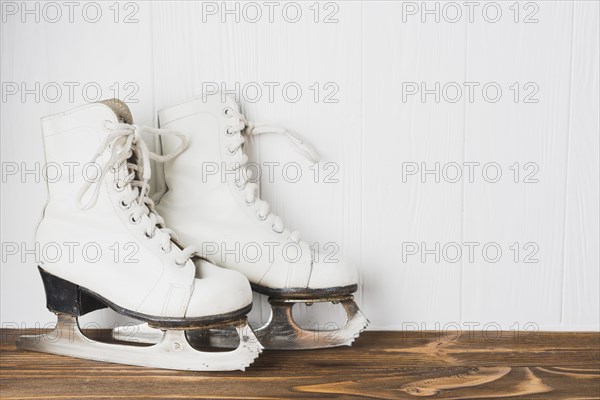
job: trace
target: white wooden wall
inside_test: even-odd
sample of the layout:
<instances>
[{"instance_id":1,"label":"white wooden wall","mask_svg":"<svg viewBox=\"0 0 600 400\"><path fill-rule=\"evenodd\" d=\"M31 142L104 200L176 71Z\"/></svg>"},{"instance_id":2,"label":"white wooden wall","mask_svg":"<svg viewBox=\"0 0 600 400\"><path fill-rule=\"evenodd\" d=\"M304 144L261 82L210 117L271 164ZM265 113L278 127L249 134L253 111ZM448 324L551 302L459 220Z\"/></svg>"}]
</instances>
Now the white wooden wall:
<instances>
[{"instance_id":1,"label":"white wooden wall","mask_svg":"<svg viewBox=\"0 0 600 400\"><path fill-rule=\"evenodd\" d=\"M360 270L361 284L357 297L373 329L482 329L599 330L599 287L599 3L594 1L479 2L470 20L464 3L427 2L425 7L440 9L440 20L422 12L423 2L356 1L277 3L270 22L266 3L226 3L229 9L239 8L240 20L223 12L222 2L153 2L120 3L117 24L111 2L101 3L102 17L94 24L83 19L81 2L69 23L65 5L59 22L51 22L56 12L38 3L40 19L5 5L22 6L20 1L3 3L1 66L2 242L33 246L33 232L45 200L44 185L33 176L4 175L14 165L30 167L43 160L39 118L83 103L96 95L82 93L83 84L96 82L105 98L114 96L110 87L116 83L122 97L130 95L133 114L140 124L156 124L155 110L200 95L206 85L225 83L227 89L250 88L245 97L254 98L252 87L262 87L263 95L258 102L241 101L248 118L291 128L310 141L322 153L319 182L315 183L310 165L276 136L252 141L253 156L262 161L298 162L304 175L298 183L288 183L276 169L274 182L262 179L262 194L285 221L311 243L335 243ZM1 319L4 327L33 326L54 320L45 309L43 290L32 256L7 255L4 247L1 274ZM453 103L454 92L449 91L436 103L434 94L403 97L411 83L463 88L462 97ZM433 174L402 176L403 168L439 164L445 173L437 183ZM478 162L472 182L465 178L452 182L454 166ZM502 177L496 184L483 179L481 166L491 163L501 167ZM289 82L303 89L299 102L285 100L281 88ZM481 88L490 82L503 90L498 102L484 99ZM13 92L15 83L33 89L38 81L40 98ZM414 247L433 249L439 243L439 262L433 254L409 254ZM253 312L253 319L264 319L268 313L263 300ZM49 82L62 87L63 94L55 103L50 89ZM325 306L315 318L334 318L334 309ZM273 103L269 100L267 82L277 82ZM475 242L474 260L469 260L465 243ZM470 101L464 81L478 84ZM291 23L297 3L303 12L299 22ZM337 183L323 182L335 165ZM496 245L503 249L499 261L490 263ZM452 262L457 245L463 249L462 259ZM77 83L71 100L65 82ZM316 81L321 89L315 102L312 86ZM324 100L336 87L335 104ZM262 10L262 18L254 23L256 5ZM103 310L101 318L111 322L114 316ZM486 260L481 251L487 243L491 249ZM500 7L503 15L494 23L496 6ZM457 6L463 17L452 23ZM496 170L488 169L485 178L493 178ZM123 23L127 14L138 22ZM517 81L520 99L514 99Z\"/></svg>"}]
</instances>

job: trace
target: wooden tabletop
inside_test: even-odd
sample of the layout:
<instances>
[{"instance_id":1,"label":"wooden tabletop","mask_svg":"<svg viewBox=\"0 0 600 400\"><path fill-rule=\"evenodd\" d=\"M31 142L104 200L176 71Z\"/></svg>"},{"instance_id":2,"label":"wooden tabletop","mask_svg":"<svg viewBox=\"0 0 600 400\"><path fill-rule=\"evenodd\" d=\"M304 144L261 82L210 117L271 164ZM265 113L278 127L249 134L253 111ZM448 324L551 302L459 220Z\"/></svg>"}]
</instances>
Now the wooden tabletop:
<instances>
[{"instance_id":1,"label":"wooden tabletop","mask_svg":"<svg viewBox=\"0 0 600 400\"><path fill-rule=\"evenodd\" d=\"M0 359L0 398L5 399L132 399L251 398L349 398L363 397L387 399L488 399L492 398L547 399L600 399L600 333L559 333L469 332L441 334L437 332L365 332L351 347L306 351L265 351L247 371L207 373L171 371L102 363L40 353L19 351L14 346L17 331L3 330L1 334Z\"/></svg>"}]
</instances>

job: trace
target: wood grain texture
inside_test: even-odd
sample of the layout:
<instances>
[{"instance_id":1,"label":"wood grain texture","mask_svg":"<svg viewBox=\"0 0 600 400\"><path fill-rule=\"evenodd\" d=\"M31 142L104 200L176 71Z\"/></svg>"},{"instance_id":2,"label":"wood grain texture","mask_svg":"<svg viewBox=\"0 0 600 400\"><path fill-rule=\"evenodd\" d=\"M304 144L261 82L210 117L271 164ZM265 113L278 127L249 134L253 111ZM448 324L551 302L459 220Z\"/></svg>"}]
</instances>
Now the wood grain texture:
<instances>
[{"instance_id":1,"label":"wood grain texture","mask_svg":"<svg viewBox=\"0 0 600 400\"><path fill-rule=\"evenodd\" d=\"M0 351L0 390L3 399L157 398L342 398L414 399L422 397L436 399L478 399L509 398L532 399L600 399L600 335L593 333L555 333L473 332L367 332L350 348L292 352L266 351L246 372L202 373L170 371L101 363L39 353L16 351L14 345L16 330L3 330Z\"/></svg>"}]
</instances>

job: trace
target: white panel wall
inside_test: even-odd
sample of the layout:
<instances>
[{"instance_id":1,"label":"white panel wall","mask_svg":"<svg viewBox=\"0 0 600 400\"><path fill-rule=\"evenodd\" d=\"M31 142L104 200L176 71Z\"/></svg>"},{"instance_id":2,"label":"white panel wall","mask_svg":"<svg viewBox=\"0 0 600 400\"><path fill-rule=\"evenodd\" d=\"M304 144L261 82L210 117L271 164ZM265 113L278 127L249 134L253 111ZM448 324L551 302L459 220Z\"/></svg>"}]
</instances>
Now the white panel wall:
<instances>
[{"instance_id":1,"label":"white panel wall","mask_svg":"<svg viewBox=\"0 0 600 400\"><path fill-rule=\"evenodd\" d=\"M185 100L220 85L240 96L248 119L287 127L301 134L321 152L322 162L314 168L278 137L262 137L251 143L252 156L258 161L278 162L273 175L262 175L261 193L288 225L301 232L303 238L327 253L336 248L360 268L361 286L356 298L376 329L444 329L498 327L504 329L599 330L599 266L599 6L597 2L481 2L470 10L460 2L343 1L278 3L270 17L267 3L227 3L226 8L240 13L224 13L222 2L120 2L117 16L110 3L101 3L102 17L94 24L94 3L80 3L70 23L66 7L56 23L54 11L39 3L39 22L35 22L35 2L28 4L34 14L23 14L21 2L3 3L1 66L2 223L1 316L3 326L46 324L54 319L44 308L44 296L33 258L22 250L33 248L33 232L45 199L43 182L34 175L8 175L12 168L32 168L43 160L39 117L79 105L96 96L94 88L101 88L103 97L128 97L137 123L156 124L156 110ZM319 308L315 316L300 310L305 322L337 319L336 308ZM282 169L293 162L301 166L302 178L293 184ZM267 319L268 308L261 298L251 318ZM112 323L116 316L104 311L88 319ZM39 98L22 92L21 84L30 89L39 83ZM54 102L56 85L63 94ZM73 98L69 98L68 85L74 86ZM303 91L296 101L294 87ZM302 16L293 23L299 6ZM14 243L20 250L10 255ZM262 14L256 22L257 5Z\"/></svg>"},{"instance_id":2,"label":"white panel wall","mask_svg":"<svg viewBox=\"0 0 600 400\"><path fill-rule=\"evenodd\" d=\"M567 145L569 130L573 3L549 2L539 13L540 23L516 24L509 18L496 24L478 23L469 26L468 46L470 54L477 55L469 59L465 76L469 81L498 83L503 90L502 97L497 103L475 102L466 106L465 160L499 163L503 175L499 182L491 184L483 180L465 186L464 240L499 243L504 254L497 263L470 263L463 266L463 294L463 318L468 321L487 320L491 315L498 316L493 321L505 326L517 322L521 324L540 321L554 325L560 325L562 278L563 257ZM519 88L519 99L515 100L516 89L508 90L516 81ZM531 99L538 102L527 102L526 95L538 89ZM539 28L553 26L550 30Z\"/></svg>"}]
</instances>

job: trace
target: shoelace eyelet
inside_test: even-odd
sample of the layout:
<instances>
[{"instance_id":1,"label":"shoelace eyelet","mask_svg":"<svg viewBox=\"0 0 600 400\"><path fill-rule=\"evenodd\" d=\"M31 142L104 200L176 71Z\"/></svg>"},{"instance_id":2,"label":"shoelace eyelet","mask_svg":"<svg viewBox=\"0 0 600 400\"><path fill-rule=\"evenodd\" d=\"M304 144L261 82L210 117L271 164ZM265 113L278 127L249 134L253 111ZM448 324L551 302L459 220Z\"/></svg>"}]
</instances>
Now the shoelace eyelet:
<instances>
[{"instance_id":1,"label":"shoelace eyelet","mask_svg":"<svg viewBox=\"0 0 600 400\"><path fill-rule=\"evenodd\" d=\"M150 239L154 238L155 234L155 230L154 232L151 233L153 234L148 234L148 233L146 230L144 233L146 238L149 239Z\"/></svg>"},{"instance_id":2,"label":"shoelace eyelet","mask_svg":"<svg viewBox=\"0 0 600 400\"><path fill-rule=\"evenodd\" d=\"M246 186L246 184L239 181L236 181L235 183L235 187L239 190L244 190Z\"/></svg>"},{"instance_id":3,"label":"shoelace eyelet","mask_svg":"<svg viewBox=\"0 0 600 400\"><path fill-rule=\"evenodd\" d=\"M182 263L181 263L177 260L175 260L175 264L180 267L182 267L186 265L187 260L186 260Z\"/></svg>"},{"instance_id":4,"label":"shoelace eyelet","mask_svg":"<svg viewBox=\"0 0 600 400\"><path fill-rule=\"evenodd\" d=\"M257 211L256 216L257 214L257 218L261 221L263 221L267 219L268 215L263 215L259 212L261 211Z\"/></svg>"},{"instance_id":5,"label":"shoelace eyelet","mask_svg":"<svg viewBox=\"0 0 600 400\"><path fill-rule=\"evenodd\" d=\"M229 107L227 107L223 109L223 115L227 117L229 117L233 116L233 109Z\"/></svg>"},{"instance_id":6,"label":"shoelace eyelet","mask_svg":"<svg viewBox=\"0 0 600 400\"><path fill-rule=\"evenodd\" d=\"M232 129L232 127L227 127L229 128L226 128L225 132L227 136L231 136L235 134L235 130Z\"/></svg>"},{"instance_id":7,"label":"shoelace eyelet","mask_svg":"<svg viewBox=\"0 0 600 400\"><path fill-rule=\"evenodd\" d=\"M166 250L163 245L162 247L161 245L161 251L164 251L162 252L167 253L171 252L172 248L172 245L170 245Z\"/></svg>"},{"instance_id":8,"label":"shoelace eyelet","mask_svg":"<svg viewBox=\"0 0 600 400\"><path fill-rule=\"evenodd\" d=\"M281 230L277 230L275 225L272 225L272 230L277 233L279 234L283 233L283 229Z\"/></svg>"},{"instance_id":9,"label":"shoelace eyelet","mask_svg":"<svg viewBox=\"0 0 600 400\"><path fill-rule=\"evenodd\" d=\"M249 202L246 198L246 204L249 206L253 205L255 203L255 199L254 198L250 201Z\"/></svg>"},{"instance_id":10,"label":"shoelace eyelet","mask_svg":"<svg viewBox=\"0 0 600 400\"><path fill-rule=\"evenodd\" d=\"M162 160L167 161L173 158L185 148L186 138L183 134L177 132L143 128L139 126L125 123L118 123L112 120L100 120L95 129L102 131L103 126L109 133L96 151L91 163L97 163L104 153L110 152L109 162L105 162L101 167L101 178L95 182L87 182L81 188L77 197L77 205L84 210L92 207L97 203L102 190L108 186L110 192L126 190L133 196L124 196L117 199L116 207L129 208L136 208L128 217L130 224L140 224L144 218L144 223L153 222L152 227L145 226L146 237L151 238L156 236L156 229L161 230L159 238L172 239L172 232L164 226L160 217L154 209L150 197L149 174L144 173L151 167L147 164L158 155L151 151L140 138L145 132L157 135L170 135L178 137L181 141L180 145L171 153L162 155ZM192 254L196 249L191 246L186 246L178 258L181 259L183 255ZM172 250L163 243L163 251L167 252ZM186 265L189 256L186 256L181 265ZM91 195L88 201L83 200L89 194L92 189ZM132 185L140 188L132 192ZM135 160L130 159L135 152Z\"/></svg>"},{"instance_id":11,"label":"shoelace eyelet","mask_svg":"<svg viewBox=\"0 0 600 400\"><path fill-rule=\"evenodd\" d=\"M228 146L227 148L227 152L231 155L235 154L237 150L238 149L232 149L232 148Z\"/></svg>"}]
</instances>

